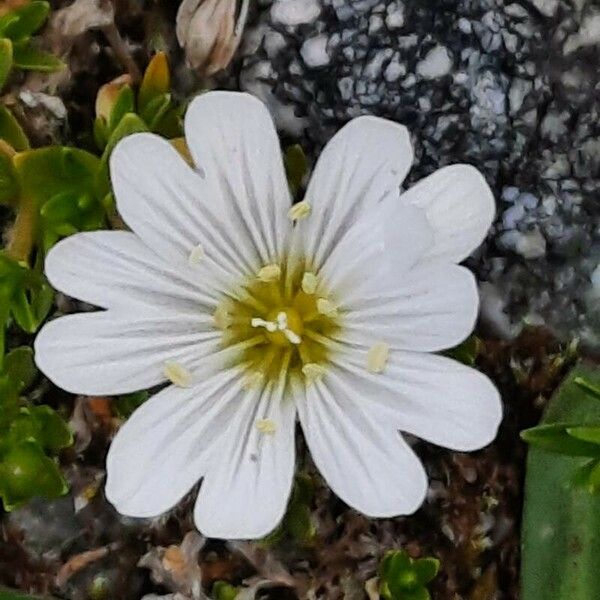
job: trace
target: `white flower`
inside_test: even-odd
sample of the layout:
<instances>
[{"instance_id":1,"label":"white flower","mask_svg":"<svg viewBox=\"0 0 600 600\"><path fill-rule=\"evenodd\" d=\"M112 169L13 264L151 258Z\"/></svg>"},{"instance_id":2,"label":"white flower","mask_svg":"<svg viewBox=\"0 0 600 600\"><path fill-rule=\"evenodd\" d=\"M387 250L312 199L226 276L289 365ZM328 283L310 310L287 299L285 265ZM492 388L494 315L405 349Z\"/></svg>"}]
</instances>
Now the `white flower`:
<instances>
[{"instance_id":1,"label":"white flower","mask_svg":"<svg viewBox=\"0 0 600 600\"><path fill-rule=\"evenodd\" d=\"M204 535L225 538L257 538L273 530L284 514L294 474L296 419L300 422L314 461L338 497L368 516L385 517L414 512L424 500L428 482L422 465L398 431L403 431L448 448L467 452L486 445L494 438L502 414L498 392L484 375L445 357L430 354L456 345L471 333L479 310L475 277L459 263L482 242L494 214L494 199L482 176L469 165L446 166L400 195L400 186L414 159L406 128L373 116L352 120L328 143L315 168L301 209L292 210L277 135L265 106L245 93L209 92L195 99L188 109L185 126L187 142L196 166L192 170L167 141L149 133L135 134L122 141L112 154L111 171L118 210L131 230L82 233L60 242L48 255L45 272L53 285L64 293L107 310L61 317L47 324L35 340L37 365L56 384L69 392L92 395L122 394L172 381L141 406L118 432L107 457L107 497L122 514L149 518L170 509L202 478L194 520Z\"/></svg>"}]
</instances>

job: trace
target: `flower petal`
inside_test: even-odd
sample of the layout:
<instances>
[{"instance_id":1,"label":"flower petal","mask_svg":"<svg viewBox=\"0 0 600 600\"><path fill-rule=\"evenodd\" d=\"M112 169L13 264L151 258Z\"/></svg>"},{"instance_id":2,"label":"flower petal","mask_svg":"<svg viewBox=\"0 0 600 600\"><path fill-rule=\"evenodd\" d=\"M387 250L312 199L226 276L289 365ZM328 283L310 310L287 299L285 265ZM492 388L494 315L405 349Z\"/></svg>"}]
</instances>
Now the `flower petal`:
<instances>
[{"instance_id":1,"label":"flower petal","mask_svg":"<svg viewBox=\"0 0 600 600\"><path fill-rule=\"evenodd\" d=\"M212 262L214 273L227 281L246 275L248 269L255 270L258 263L251 263L252 249L242 246L243 240L225 219L214 202L217 191L206 179L192 169L167 141L151 133L142 133L129 136L119 142L112 154L110 162L112 182L118 210L125 221L149 248L175 267L186 268L190 253L200 243L204 248L206 257Z\"/></svg>"},{"instance_id":2,"label":"flower petal","mask_svg":"<svg viewBox=\"0 0 600 600\"><path fill-rule=\"evenodd\" d=\"M111 445L107 458L106 497L122 515L138 517L154 517L173 507L200 479L206 471L213 448L236 413L240 390L239 374L234 371L224 371L209 378L193 388L183 389L171 386L155 395L138 408L119 430Z\"/></svg>"},{"instance_id":3,"label":"flower petal","mask_svg":"<svg viewBox=\"0 0 600 600\"><path fill-rule=\"evenodd\" d=\"M203 94L194 99L188 109L185 121L186 140L197 167L203 172L205 179L215 193L211 200L218 211L224 215L236 235L244 239L245 244L264 265L279 261L285 252L284 243L291 229L291 224L287 214L291 206L291 199L284 169L278 137L271 117L265 105L250 94L220 91Z\"/></svg>"},{"instance_id":4,"label":"flower petal","mask_svg":"<svg viewBox=\"0 0 600 600\"><path fill-rule=\"evenodd\" d=\"M276 527L284 515L292 484L295 461L294 439L296 410L292 399L283 397L283 384L274 390L270 384L263 389L248 393L238 406L238 410L222 440L215 449L216 453L204 480L197 501L194 514L196 526L206 536L225 539L251 539L264 537ZM261 420L274 426L274 432L260 432L258 426Z\"/></svg>"},{"instance_id":5,"label":"flower petal","mask_svg":"<svg viewBox=\"0 0 600 600\"><path fill-rule=\"evenodd\" d=\"M70 296L103 308L116 307L134 307L157 308L161 310L214 310L218 301L218 296L207 284L206 272L201 279L204 289L199 284L198 272L189 273L186 268L175 268L155 254L133 233L124 231L97 231L77 234L64 239L51 249L46 259L45 272L52 286Z\"/></svg>"},{"instance_id":6,"label":"flower petal","mask_svg":"<svg viewBox=\"0 0 600 600\"><path fill-rule=\"evenodd\" d=\"M345 390L352 390L357 400L365 404L365 408L399 429L441 446L460 451L470 451L484 447L495 438L502 416L502 406L499 394L492 382L482 373L449 358L419 353L391 351L384 373L372 374L366 370L366 352L355 352L338 361L341 372L331 393L339 395Z\"/></svg>"},{"instance_id":7,"label":"flower petal","mask_svg":"<svg viewBox=\"0 0 600 600\"><path fill-rule=\"evenodd\" d=\"M416 206L424 210L434 230L435 242L429 253L429 258L441 260L445 262L460 262L478 247L484 239L492 223L495 212L495 202L493 194L484 178L476 168L465 164L458 164L442 168L418 183L403 194L400 199L401 203Z\"/></svg>"},{"instance_id":8,"label":"flower petal","mask_svg":"<svg viewBox=\"0 0 600 600\"><path fill-rule=\"evenodd\" d=\"M427 478L421 463L397 431L387 421L376 418L367 399L359 395L335 375L330 373L325 380L316 382L308 387L306 395L298 404L299 417L305 437L315 463L334 492L348 504L368 516L377 517L387 517L413 513L423 502L427 488Z\"/></svg>"},{"instance_id":9,"label":"flower petal","mask_svg":"<svg viewBox=\"0 0 600 600\"><path fill-rule=\"evenodd\" d=\"M390 197L359 218L326 258L319 273L330 293L337 294L343 306L350 307L372 296L379 297L385 289L396 290L403 285L408 273L428 251L433 241L433 232L423 211L413 206L398 206L396 197Z\"/></svg>"},{"instance_id":10,"label":"flower petal","mask_svg":"<svg viewBox=\"0 0 600 600\"><path fill-rule=\"evenodd\" d=\"M299 235L303 238L304 249L310 257L314 257L315 264L318 268L360 216L372 209L381 201L389 197L398 198L400 186L412 164L413 153L408 132L405 127L391 121L375 117L367 116L354 119L342 128L330 141L322 152L310 181L306 197L312 208L312 214L298 224Z\"/></svg>"},{"instance_id":11,"label":"flower petal","mask_svg":"<svg viewBox=\"0 0 600 600\"><path fill-rule=\"evenodd\" d=\"M361 346L370 346L379 341L384 341L394 348L405 350L432 352L454 347L468 337L474 327L477 318L479 303L477 286L473 274L461 265L432 264L428 266L418 266L404 274L403 278L381 284L380 292L361 296L358 300L346 306L348 310L344 315L344 325L339 336L340 341Z\"/></svg>"},{"instance_id":12,"label":"flower petal","mask_svg":"<svg viewBox=\"0 0 600 600\"><path fill-rule=\"evenodd\" d=\"M219 347L220 333L212 327L212 318L198 314L170 315L149 311L125 312L112 310L105 312L85 313L61 317L46 324L35 339L35 359L39 368L59 387L73 393L92 395L116 395L148 388L166 380L163 371L166 361L179 363L191 370L196 368L203 357L213 354Z\"/></svg>"}]
</instances>

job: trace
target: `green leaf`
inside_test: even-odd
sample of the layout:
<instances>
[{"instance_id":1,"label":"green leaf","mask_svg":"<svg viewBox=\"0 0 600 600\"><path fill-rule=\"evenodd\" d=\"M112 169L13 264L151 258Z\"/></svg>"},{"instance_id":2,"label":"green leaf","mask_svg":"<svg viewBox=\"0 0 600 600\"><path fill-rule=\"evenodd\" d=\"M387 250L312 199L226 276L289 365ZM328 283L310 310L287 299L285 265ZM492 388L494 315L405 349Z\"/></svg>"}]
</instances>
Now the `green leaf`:
<instances>
[{"instance_id":1,"label":"green leaf","mask_svg":"<svg viewBox=\"0 0 600 600\"><path fill-rule=\"evenodd\" d=\"M129 113L135 113L135 100L133 91L129 85L124 85L119 91L111 111L108 126L110 132L114 131L124 117Z\"/></svg>"},{"instance_id":2,"label":"green leaf","mask_svg":"<svg viewBox=\"0 0 600 600\"><path fill-rule=\"evenodd\" d=\"M27 41L16 42L13 46L13 62L14 66L25 70L32 70L44 72L52 72L59 71L65 68L65 64L59 59L52 54L36 48Z\"/></svg>"},{"instance_id":3,"label":"green leaf","mask_svg":"<svg viewBox=\"0 0 600 600\"><path fill-rule=\"evenodd\" d=\"M211 596L216 600L235 600L238 594L238 589L224 581L216 581L212 587L212 591Z\"/></svg>"},{"instance_id":4,"label":"green leaf","mask_svg":"<svg viewBox=\"0 0 600 600\"><path fill-rule=\"evenodd\" d=\"M459 345L445 352L446 355L466 365L471 366L474 364L481 349L481 344L480 339L473 335Z\"/></svg>"},{"instance_id":5,"label":"green leaf","mask_svg":"<svg viewBox=\"0 0 600 600\"><path fill-rule=\"evenodd\" d=\"M39 425L41 430L41 434L37 439L41 446L50 451L56 452L72 445L73 441L73 435L67 424L57 412L48 406L42 405L29 408L31 414Z\"/></svg>"},{"instance_id":6,"label":"green leaf","mask_svg":"<svg viewBox=\"0 0 600 600\"><path fill-rule=\"evenodd\" d=\"M431 557L426 557L415 560L413 566L414 570L416 573L419 581L422 585L426 585L436 577L438 573L440 565L440 561L438 559Z\"/></svg>"},{"instance_id":7,"label":"green leaf","mask_svg":"<svg viewBox=\"0 0 600 600\"><path fill-rule=\"evenodd\" d=\"M600 386L593 385L593 384L584 378L579 377L574 380L574 383L586 393L590 397L597 400L600 400Z\"/></svg>"},{"instance_id":8,"label":"green leaf","mask_svg":"<svg viewBox=\"0 0 600 600\"><path fill-rule=\"evenodd\" d=\"M32 385L38 373L34 361L32 348L27 346L22 346L13 350L6 355L4 361L4 371L8 376L17 386L20 392L26 389Z\"/></svg>"},{"instance_id":9,"label":"green leaf","mask_svg":"<svg viewBox=\"0 0 600 600\"><path fill-rule=\"evenodd\" d=\"M534 446L543 450L556 453L570 456L593 457L600 457L600 445L579 439L569 434L569 429L576 429L578 425L572 423L568 424L564 423L552 423L538 426L521 432L521 438L525 441Z\"/></svg>"},{"instance_id":10,"label":"green leaf","mask_svg":"<svg viewBox=\"0 0 600 600\"><path fill-rule=\"evenodd\" d=\"M17 178L13 163L12 158L2 152L0 146L0 204L10 205L15 203L15 201L18 197L20 192Z\"/></svg>"},{"instance_id":11,"label":"green leaf","mask_svg":"<svg viewBox=\"0 0 600 600\"><path fill-rule=\"evenodd\" d=\"M113 400L113 406L119 417L128 418L140 406L148 399L149 395L147 391L142 391L119 396Z\"/></svg>"},{"instance_id":12,"label":"green leaf","mask_svg":"<svg viewBox=\"0 0 600 600\"><path fill-rule=\"evenodd\" d=\"M55 461L46 456L38 444L30 441L24 441L20 444L11 446L3 455L0 464L0 494L3 499L5 509L9 511L36 496L51 498L58 497L65 494L68 489L65 481Z\"/></svg>"},{"instance_id":13,"label":"green leaf","mask_svg":"<svg viewBox=\"0 0 600 600\"><path fill-rule=\"evenodd\" d=\"M87 192L93 195L96 191L98 173L100 168L100 162L97 157L86 151L74 148L54 146L31 150L17 154L14 161L20 184L24 194L36 201L40 207L50 198L60 194L71 193L76 196Z\"/></svg>"},{"instance_id":14,"label":"green leaf","mask_svg":"<svg viewBox=\"0 0 600 600\"><path fill-rule=\"evenodd\" d=\"M26 4L5 14L0 20L0 34L13 40L21 40L29 37L44 25L49 13L50 7L49 3L41 0L32 0Z\"/></svg>"},{"instance_id":15,"label":"green leaf","mask_svg":"<svg viewBox=\"0 0 600 600\"><path fill-rule=\"evenodd\" d=\"M148 127L136 113L128 113L123 117L118 125L112 133L105 149L102 159L103 163L107 163L109 157L117 143L122 139L134 133L147 132Z\"/></svg>"},{"instance_id":16,"label":"green leaf","mask_svg":"<svg viewBox=\"0 0 600 600\"><path fill-rule=\"evenodd\" d=\"M148 124L150 130L155 130L171 106L171 97L169 93L155 98L150 102L148 104L143 111L140 111L140 115L144 122Z\"/></svg>"},{"instance_id":17,"label":"green leaf","mask_svg":"<svg viewBox=\"0 0 600 600\"><path fill-rule=\"evenodd\" d=\"M13 46L11 40L7 38L2 38L0 41L0 89L3 87L11 71L13 63Z\"/></svg>"},{"instance_id":18,"label":"green leaf","mask_svg":"<svg viewBox=\"0 0 600 600\"><path fill-rule=\"evenodd\" d=\"M600 579L598 575L598 558L600 554L600 494L592 494L588 485L571 485L587 469L587 476L594 472L598 462L584 458L558 455L533 446L528 451L522 536L522 577L521 600L588 600L600 598ZM579 426L596 426L600 421L600 402L582 393L575 380L581 377L595 386L600 385L600 369L579 365L570 373L548 405L543 421L546 425L569 423Z\"/></svg>"},{"instance_id":19,"label":"green leaf","mask_svg":"<svg viewBox=\"0 0 600 600\"><path fill-rule=\"evenodd\" d=\"M138 103L141 115L146 109L156 98L162 97L170 92L170 73L167 58L164 52L158 52L152 59L148 65L144 74L142 82L140 86L138 97Z\"/></svg>"},{"instance_id":20,"label":"green leaf","mask_svg":"<svg viewBox=\"0 0 600 600\"><path fill-rule=\"evenodd\" d=\"M20 124L11 112L4 105L0 104L0 139L4 140L18 152L19 152L29 149L29 141Z\"/></svg>"},{"instance_id":21,"label":"green leaf","mask_svg":"<svg viewBox=\"0 0 600 600\"><path fill-rule=\"evenodd\" d=\"M36 596L27 595L21 592L5 589L7 588L0 587L0 600L54 600L54 597L45 596L44 598Z\"/></svg>"},{"instance_id":22,"label":"green leaf","mask_svg":"<svg viewBox=\"0 0 600 600\"><path fill-rule=\"evenodd\" d=\"M596 426L582 426L570 427L566 430L569 435L577 439L594 444L600 444L600 425Z\"/></svg>"}]
</instances>

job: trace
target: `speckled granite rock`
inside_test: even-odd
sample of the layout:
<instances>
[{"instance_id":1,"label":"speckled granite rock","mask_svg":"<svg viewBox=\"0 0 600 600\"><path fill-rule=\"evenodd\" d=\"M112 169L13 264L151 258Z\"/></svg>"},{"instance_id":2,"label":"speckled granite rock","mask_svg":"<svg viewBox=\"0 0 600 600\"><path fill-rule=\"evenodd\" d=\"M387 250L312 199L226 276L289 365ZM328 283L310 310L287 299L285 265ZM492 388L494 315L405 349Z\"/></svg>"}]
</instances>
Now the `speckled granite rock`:
<instances>
[{"instance_id":1,"label":"speckled granite rock","mask_svg":"<svg viewBox=\"0 0 600 600\"><path fill-rule=\"evenodd\" d=\"M277 0L261 3L261 11L245 35L240 86L268 102L283 133L299 140L313 155L345 121L362 114L375 114L405 123L411 131L416 151L415 167L410 175L410 183L446 164L465 161L483 170L498 199L498 219L485 247L471 261L482 281L482 316L500 335L514 336L526 322L547 324L564 337L578 336L590 347L600 348L600 104L597 97L600 89L600 7L590 0L526 0L512 3L508 0L438 0L425 3L417 0Z\"/></svg>"}]
</instances>

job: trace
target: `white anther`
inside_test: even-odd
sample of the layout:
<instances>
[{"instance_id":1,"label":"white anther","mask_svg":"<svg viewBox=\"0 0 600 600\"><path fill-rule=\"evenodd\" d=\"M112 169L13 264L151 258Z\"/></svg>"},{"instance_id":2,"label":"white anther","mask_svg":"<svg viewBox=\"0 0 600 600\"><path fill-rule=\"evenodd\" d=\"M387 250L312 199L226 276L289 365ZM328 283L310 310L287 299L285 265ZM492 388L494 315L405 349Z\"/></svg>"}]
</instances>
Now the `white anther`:
<instances>
[{"instance_id":1,"label":"white anther","mask_svg":"<svg viewBox=\"0 0 600 600\"><path fill-rule=\"evenodd\" d=\"M281 275L281 269L279 265L275 264L270 264L263 267L258 271L257 276L259 280L266 283L276 281L280 279Z\"/></svg>"},{"instance_id":2,"label":"white anther","mask_svg":"<svg viewBox=\"0 0 600 600\"><path fill-rule=\"evenodd\" d=\"M329 300L325 298L319 298L316 303L318 312L323 315L332 317L337 315L338 311L338 307L334 303Z\"/></svg>"},{"instance_id":3,"label":"white anther","mask_svg":"<svg viewBox=\"0 0 600 600\"><path fill-rule=\"evenodd\" d=\"M221 305L218 306L213 315L213 320L217 328L224 330L228 328L232 323L233 320L225 306Z\"/></svg>"},{"instance_id":4,"label":"white anther","mask_svg":"<svg viewBox=\"0 0 600 600\"><path fill-rule=\"evenodd\" d=\"M311 295L315 293L318 284L318 280L315 274L311 272L305 272L303 275L301 286L304 293Z\"/></svg>"},{"instance_id":5,"label":"white anther","mask_svg":"<svg viewBox=\"0 0 600 600\"><path fill-rule=\"evenodd\" d=\"M302 368L302 372L305 376L308 382L312 382L322 377L326 373L326 369L321 365L317 363L305 363Z\"/></svg>"},{"instance_id":6,"label":"white anther","mask_svg":"<svg viewBox=\"0 0 600 600\"><path fill-rule=\"evenodd\" d=\"M384 371L389 357L390 348L389 344L382 342L378 342L369 349L367 356L367 369L373 373L380 373Z\"/></svg>"},{"instance_id":7,"label":"white anther","mask_svg":"<svg viewBox=\"0 0 600 600\"><path fill-rule=\"evenodd\" d=\"M263 327L269 332L274 333L278 328L278 324L274 322L265 320L261 318L251 318L251 326L255 328Z\"/></svg>"},{"instance_id":8,"label":"white anther","mask_svg":"<svg viewBox=\"0 0 600 600\"><path fill-rule=\"evenodd\" d=\"M258 419L255 423L256 427L260 433L265 434L274 434L277 428L276 424L273 420L269 419Z\"/></svg>"},{"instance_id":9,"label":"white anther","mask_svg":"<svg viewBox=\"0 0 600 600\"><path fill-rule=\"evenodd\" d=\"M201 261L204 256L204 250L201 244L196 245L190 252L188 259L188 264L193 267L198 265Z\"/></svg>"},{"instance_id":10,"label":"white anther","mask_svg":"<svg viewBox=\"0 0 600 600\"><path fill-rule=\"evenodd\" d=\"M304 200L292 206L288 212L288 217L293 221L295 221L306 218L311 212L311 206L308 202Z\"/></svg>"},{"instance_id":11,"label":"white anther","mask_svg":"<svg viewBox=\"0 0 600 600\"><path fill-rule=\"evenodd\" d=\"M181 364L174 361L166 361L164 364L163 373L168 380L178 387L186 388L190 386L192 382L192 374L188 369Z\"/></svg>"},{"instance_id":12,"label":"white anther","mask_svg":"<svg viewBox=\"0 0 600 600\"><path fill-rule=\"evenodd\" d=\"M290 343L297 345L301 344L302 340L300 336L290 329L287 328L283 330L283 333Z\"/></svg>"}]
</instances>

